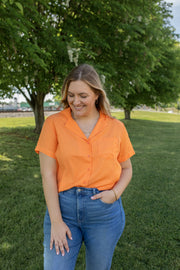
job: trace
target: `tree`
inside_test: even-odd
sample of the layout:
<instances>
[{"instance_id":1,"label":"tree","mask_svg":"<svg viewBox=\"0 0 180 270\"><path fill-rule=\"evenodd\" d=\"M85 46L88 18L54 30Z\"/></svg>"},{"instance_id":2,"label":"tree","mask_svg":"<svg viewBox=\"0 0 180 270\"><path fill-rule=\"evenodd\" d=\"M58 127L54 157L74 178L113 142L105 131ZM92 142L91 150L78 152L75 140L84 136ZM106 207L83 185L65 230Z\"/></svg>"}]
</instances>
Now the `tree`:
<instances>
[{"instance_id":1,"label":"tree","mask_svg":"<svg viewBox=\"0 0 180 270\"><path fill-rule=\"evenodd\" d=\"M150 81L148 81L149 86L150 84L151 91L149 95L146 94L141 98L144 99L145 104L150 105L167 104L172 102L177 101L178 97L180 93L180 77L178 71L179 69L180 71L180 50L178 46L172 46L174 47L169 46L169 48L167 47L163 52L163 54L158 64L152 72L151 75Z\"/></svg>"},{"instance_id":2,"label":"tree","mask_svg":"<svg viewBox=\"0 0 180 270\"><path fill-rule=\"evenodd\" d=\"M62 38L58 36L58 28L59 21L54 17L52 12L53 8L53 4L49 5L48 1L44 0L39 2L33 1L22 1L23 13L19 11L15 3L6 2L1 9L4 15L1 24L1 29L5 36L10 36L10 40L3 38L3 57L1 57L1 71L2 75L1 86L2 90L7 89L8 92L2 92L12 94L18 90L26 99L29 104L32 108L35 116L36 128L36 132L40 132L44 119L43 103L46 94L55 90L58 85L57 76L62 77L66 68L67 61L69 63L65 42L61 42ZM7 45L9 41L10 46Z\"/></svg>"},{"instance_id":3,"label":"tree","mask_svg":"<svg viewBox=\"0 0 180 270\"><path fill-rule=\"evenodd\" d=\"M91 21L95 14L91 9L95 8L90 1L57 1L53 0L50 2L46 0L36 1L30 0L21 1L22 10L19 10L17 3L12 0L8 1L4 1L0 6L0 10L3 16L0 22L0 27L3 34L1 38L2 52L0 61L2 78L0 82L1 96L10 95L17 91L21 93L26 99L29 104L32 108L35 116L36 128L36 132L40 132L44 120L43 103L46 93L58 91L67 72L77 64L78 60L84 62L91 62L97 56L97 52L93 49L101 47L103 41L98 36L98 28L95 30L96 23L94 19ZM92 42L95 42L95 47L92 46ZM6 36L10 36L8 41ZM96 30L97 37L94 35ZM98 1L99 6L101 1Z\"/></svg>"},{"instance_id":4,"label":"tree","mask_svg":"<svg viewBox=\"0 0 180 270\"><path fill-rule=\"evenodd\" d=\"M172 100L176 98L178 93L177 82L177 67L174 49L175 40L174 29L169 25L168 20L170 13L169 6L163 1L141 1L139 4L133 1L136 6L136 13L132 11L129 13L134 15L130 17L125 21L129 23L123 26L121 30L122 34L126 37L125 41L122 45L120 52L120 56L114 54L114 62L118 71L113 78L114 82L110 82L112 91L109 93L113 104L123 106L125 114L125 119L130 119L130 113L136 105L141 104L153 105L160 101L162 102L166 99ZM161 77L161 85L158 81ZM133 3L130 8L134 8ZM124 33L128 32L128 36ZM165 76L161 76L163 72Z\"/></svg>"},{"instance_id":5,"label":"tree","mask_svg":"<svg viewBox=\"0 0 180 270\"><path fill-rule=\"evenodd\" d=\"M171 40L173 40L173 31L165 26L164 20L170 15L166 7L161 5L164 1L151 0L147 1L132 0L126 1L119 1L115 0L109 1L102 0L88 1L72 0L68 1L44 0L37 1L31 0L17 1L4 0L0 5L0 11L2 15L0 22L0 29L3 34L0 38L2 49L0 61L1 74L0 89L0 95L11 95L16 91L22 93L34 111L37 132L40 132L44 119L43 102L47 93L58 93L65 76L74 65L85 62L95 65L96 69L106 78L105 83L109 97L114 105L122 105L128 114L137 103L145 97L145 93L150 93L153 82L151 78L160 63L164 63L163 58L170 49ZM168 28L168 33L164 39L164 33ZM165 44L168 49L163 50ZM11 37L7 40L6 36Z\"/></svg>"}]
</instances>

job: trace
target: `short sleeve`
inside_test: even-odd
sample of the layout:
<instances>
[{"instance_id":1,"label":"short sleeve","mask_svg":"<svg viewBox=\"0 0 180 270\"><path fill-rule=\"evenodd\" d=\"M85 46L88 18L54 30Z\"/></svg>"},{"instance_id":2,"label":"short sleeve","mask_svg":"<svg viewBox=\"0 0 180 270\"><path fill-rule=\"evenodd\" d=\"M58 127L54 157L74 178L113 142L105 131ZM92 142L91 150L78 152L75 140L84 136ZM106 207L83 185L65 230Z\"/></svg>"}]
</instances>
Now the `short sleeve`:
<instances>
[{"instance_id":1,"label":"short sleeve","mask_svg":"<svg viewBox=\"0 0 180 270\"><path fill-rule=\"evenodd\" d=\"M37 145L35 149L35 152L39 154L39 152L41 152L53 158L56 158L55 154L57 147L57 138L56 131L53 119L50 117L46 119L43 126L38 140Z\"/></svg>"},{"instance_id":2,"label":"short sleeve","mask_svg":"<svg viewBox=\"0 0 180 270\"><path fill-rule=\"evenodd\" d=\"M126 129L123 123L122 124L121 138L120 147L120 151L118 156L118 160L120 163L125 161L131 157L135 154L135 152L132 145Z\"/></svg>"}]
</instances>

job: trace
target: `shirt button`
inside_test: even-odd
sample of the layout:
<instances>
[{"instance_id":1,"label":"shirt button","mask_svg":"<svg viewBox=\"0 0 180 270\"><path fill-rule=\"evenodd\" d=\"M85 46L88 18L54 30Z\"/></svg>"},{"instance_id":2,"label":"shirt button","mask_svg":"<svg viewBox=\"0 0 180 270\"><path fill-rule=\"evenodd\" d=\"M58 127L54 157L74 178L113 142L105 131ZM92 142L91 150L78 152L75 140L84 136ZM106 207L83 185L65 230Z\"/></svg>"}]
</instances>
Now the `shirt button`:
<instances>
[{"instance_id":1,"label":"shirt button","mask_svg":"<svg viewBox=\"0 0 180 270\"><path fill-rule=\"evenodd\" d=\"M87 156L90 157L90 155Z\"/></svg>"}]
</instances>

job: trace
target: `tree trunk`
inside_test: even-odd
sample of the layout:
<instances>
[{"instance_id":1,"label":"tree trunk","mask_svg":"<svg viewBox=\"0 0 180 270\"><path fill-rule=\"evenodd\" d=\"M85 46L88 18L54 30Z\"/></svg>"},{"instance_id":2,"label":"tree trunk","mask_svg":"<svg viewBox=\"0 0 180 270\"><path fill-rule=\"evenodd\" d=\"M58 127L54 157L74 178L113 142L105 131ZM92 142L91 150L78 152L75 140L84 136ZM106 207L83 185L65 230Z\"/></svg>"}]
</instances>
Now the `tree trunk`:
<instances>
[{"instance_id":1,"label":"tree trunk","mask_svg":"<svg viewBox=\"0 0 180 270\"><path fill-rule=\"evenodd\" d=\"M35 104L34 114L35 118L35 129L34 131L39 134L41 131L44 121L44 111L43 104Z\"/></svg>"},{"instance_id":2,"label":"tree trunk","mask_svg":"<svg viewBox=\"0 0 180 270\"><path fill-rule=\"evenodd\" d=\"M35 127L34 131L39 134L41 131L44 121L44 108L43 106L45 95L44 93L37 93L37 94L32 96L31 98L32 98L31 106L33 110L35 119Z\"/></svg>"},{"instance_id":3,"label":"tree trunk","mask_svg":"<svg viewBox=\"0 0 180 270\"><path fill-rule=\"evenodd\" d=\"M126 109L126 107L124 110L125 120L130 120L131 119L130 114L131 114L131 110L130 109Z\"/></svg>"}]
</instances>

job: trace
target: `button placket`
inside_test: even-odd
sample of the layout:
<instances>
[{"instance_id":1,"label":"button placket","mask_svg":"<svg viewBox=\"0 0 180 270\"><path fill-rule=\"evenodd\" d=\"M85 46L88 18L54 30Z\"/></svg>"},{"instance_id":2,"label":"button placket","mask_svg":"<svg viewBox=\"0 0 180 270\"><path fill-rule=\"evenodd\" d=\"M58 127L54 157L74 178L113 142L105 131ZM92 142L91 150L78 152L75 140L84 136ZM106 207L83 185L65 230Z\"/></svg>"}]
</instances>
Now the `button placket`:
<instances>
[{"instance_id":1,"label":"button placket","mask_svg":"<svg viewBox=\"0 0 180 270\"><path fill-rule=\"evenodd\" d=\"M87 182L89 182L89 180L92 168L92 146L90 141L89 140L87 141L88 145L88 153L87 158L88 156L88 161L87 174L88 172Z\"/></svg>"}]
</instances>

